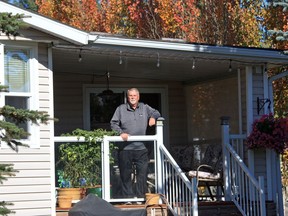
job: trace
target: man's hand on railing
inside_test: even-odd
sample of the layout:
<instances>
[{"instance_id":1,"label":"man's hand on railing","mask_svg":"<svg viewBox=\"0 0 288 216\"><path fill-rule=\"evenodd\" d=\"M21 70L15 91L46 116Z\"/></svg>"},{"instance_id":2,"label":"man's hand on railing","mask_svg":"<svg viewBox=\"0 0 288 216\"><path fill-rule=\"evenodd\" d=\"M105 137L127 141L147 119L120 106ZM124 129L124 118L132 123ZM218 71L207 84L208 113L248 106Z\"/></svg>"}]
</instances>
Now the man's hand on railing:
<instances>
[{"instance_id":1,"label":"man's hand on railing","mask_svg":"<svg viewBox=\"0 0 288 216\"><path fill-rule=\"evenodd\" d=\"M151 117L149 120L149 125L150 127L156 124L156 119Z\"/></svg>"},{"instance_id":2,"label":"man's hand on railing","mask_svg":"<svg viewBox=\"0 0 288 216\"><path fill-rule=\"evenodd\" d=\"M130 135L126 133L122 133L121 135L120 133L121 138L125 141L127 141L129 136L130 136Z\"/></svg>"}]
</instances>

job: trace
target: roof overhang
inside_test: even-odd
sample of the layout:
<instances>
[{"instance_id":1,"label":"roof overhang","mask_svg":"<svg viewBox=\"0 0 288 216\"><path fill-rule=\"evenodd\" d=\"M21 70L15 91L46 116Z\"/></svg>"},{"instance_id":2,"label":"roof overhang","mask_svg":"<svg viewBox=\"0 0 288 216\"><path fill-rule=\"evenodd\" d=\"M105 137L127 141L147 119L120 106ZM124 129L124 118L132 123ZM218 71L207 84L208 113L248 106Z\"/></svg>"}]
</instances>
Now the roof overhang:
<instances>
[{"instance_id":1,"label":"roof overhang","mask_svg":"<svg viewBox=\"0 0 288 216\"><path fill-rule=\"evenodd\" d=\"M26 17L22 20L31 27L51 35L58 37L62 39L78 45L85 45L90 41L96 40L96 36L64 24L48 18L46 17L33 12L27 11L29 10L22 9L11 4L4 2L0 0L0 12L6 12L14 14L22 14Z\"/></svg>"}]
</instances>

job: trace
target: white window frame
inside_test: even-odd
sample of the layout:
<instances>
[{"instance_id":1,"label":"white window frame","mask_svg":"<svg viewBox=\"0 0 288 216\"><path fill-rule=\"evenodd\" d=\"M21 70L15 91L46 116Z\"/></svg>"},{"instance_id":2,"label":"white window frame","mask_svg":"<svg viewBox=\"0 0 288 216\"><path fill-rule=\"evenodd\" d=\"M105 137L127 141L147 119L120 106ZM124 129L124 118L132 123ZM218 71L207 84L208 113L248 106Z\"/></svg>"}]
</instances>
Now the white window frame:
<instances>
[{"instance_id":1,"label":"white window frame","mask_svg":"<svg viewBox=\"0 0 288 216\"><path fill-rule=\"evenodd\" d=\"M23 49L29 49L30 51L29 68L30 72L29 76L30 82L30 92L0 92L0 105L2 108L5 104L5 96L13 96L24 97L28 98L27 101L27 105L29 110L39 110L39 105L38 101L39 93L38 95L39 90L38 73L37 74L38 68L38 49L37 44L33 43L12 42L5 42L5 44L0 44L0 84L4 84L5 77L4 70L4 52L5 46L11 48L18 49L16 48ZM27 144L31 148L40 148L40 129L38 125L27 122L27 130L31 135L26 139L21 139L20 142ZM1 141L1 148L9 148L7 144Z\"/></svg>"}]
</instances>

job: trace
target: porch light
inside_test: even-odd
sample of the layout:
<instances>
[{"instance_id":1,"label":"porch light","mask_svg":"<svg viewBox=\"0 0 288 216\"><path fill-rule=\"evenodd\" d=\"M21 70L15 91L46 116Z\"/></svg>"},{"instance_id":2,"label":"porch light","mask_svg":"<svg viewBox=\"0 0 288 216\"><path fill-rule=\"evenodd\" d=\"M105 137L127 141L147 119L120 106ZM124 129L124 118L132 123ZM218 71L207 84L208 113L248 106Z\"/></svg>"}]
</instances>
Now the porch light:
<instances>
[{"instance_id":1,"label":"porch light","mask_svg":"<svg viewBox=\"0 0 288 216\"><path fill-rule=\"evenodd\" d=\"M97 96L102 98L102 99L107 101L108 100L112 99L114 93L113 91L109 89L109 82L110 74L108 71L106 74L106 88L107 86L106 90L102 91L103 92L97 95Z\"/></svg>"}]
</instances>

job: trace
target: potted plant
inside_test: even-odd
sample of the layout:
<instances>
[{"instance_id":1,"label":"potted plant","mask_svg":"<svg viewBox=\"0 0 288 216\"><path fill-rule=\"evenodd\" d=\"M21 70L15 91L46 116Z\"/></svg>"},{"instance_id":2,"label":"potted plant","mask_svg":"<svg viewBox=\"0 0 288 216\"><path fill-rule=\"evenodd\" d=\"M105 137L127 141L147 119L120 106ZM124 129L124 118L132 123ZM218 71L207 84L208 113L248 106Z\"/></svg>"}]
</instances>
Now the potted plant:
<instances>
[{"instance_id":1,"label":"potted plant","mask_svg":"<svg viewBox=\"0 0 288 216\"><path fill-rule=\"evenodd\" d=\"M58 146L59 154L58 159L56 163L56 167L59 186L58 196L63 196L63 189L60 188L65 188L64 191L71 190L66 188L78 188L80 193L83 195L74 196L73 200L77 199L81 199L85 193L83 189L95 187L101 185L102 178L101 177L102 174L101 169L101 142L105 134L111 136L117 134L113 131L107 131L103 129L99 129L91 131L88 131L80 129L76 129L70 134L65 134L65 136L71 136L84 137L86 142L63 143ZM110 145L110 150L117 148L111 142ZM113 159L111 156L111 163L113 163Z\"/></svg>"},{"instance_id":2,"label":"potted plant","mask_svg":"<svg viewBox=\"0 0 288 216\"><path fill-rule=\"evenodd\" d=\"M282 117L274 117L272 113L271 113L267 115L263 115L260 119L257 119L253 122L252 127L252 131L250 135L248 136L247 141L247 145L249 149L266 148L273 149L277 153L278 153L282 154L287 147L288 139L288 118Z\"/></svg>"}]
</instances>

